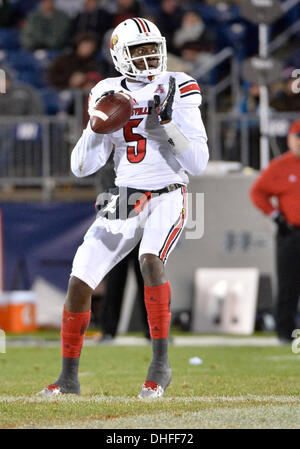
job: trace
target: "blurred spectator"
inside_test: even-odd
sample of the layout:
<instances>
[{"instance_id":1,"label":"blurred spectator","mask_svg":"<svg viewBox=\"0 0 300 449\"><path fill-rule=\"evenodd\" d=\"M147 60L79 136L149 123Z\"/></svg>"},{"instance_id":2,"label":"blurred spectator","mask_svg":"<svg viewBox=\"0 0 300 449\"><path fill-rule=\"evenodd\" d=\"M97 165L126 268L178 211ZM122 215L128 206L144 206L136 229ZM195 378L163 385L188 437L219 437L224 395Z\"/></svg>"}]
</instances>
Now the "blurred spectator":
<instances>
[{"instance_id":1,"label":"blurred spectator","mask_svg":"<svg viewBox=\"0 0 300 449\"><path fill-rule=\"evenodd\" d=\"M193 10L196 11L198 6L199 6L199 3L205 3L205 1L203 0L180 0L180 4L181 8L185 11L189 11Z\"/></svg>"},{"instance_id":2,"label":"blurred spectator","mask_svg":"<svg viewBox=\"0 0 300 449\"><path fill-rule=\"evenodd\" d=\"M217 6L219 4L228 4L226 3L233 4L239 4L244 0L200 0L200 2L211 6Z\"/></svg>"},{"instance_id":3,"label":"blurred spectator","mask_svg":"<svg viewBox=\"0 0 300 449\"><path fill-rule=\"evenodd\" d=\"M249 164L252 168L259 169L260 165L260 137L259 118L256 120L249 120L247 126L248 126L249 142ZM259 115L260 91L259 86L251 84L251 85L245 81L244 86L243 96L239 111L244 114L255 114ZM239 135L235 137L235 142L239 141L240 135L240 129L239 131ZM232 160L239 160L239 158L231 159ZM240 147L238 150L240 151Z\"/></svg>"},{"instance_id":4,"label":"blurred spectator","mask_svg":"<svg viewBox=\"0 0 300 449\"><path fill-rule=\"evenodd\" d=\"M118 7L117 0L99 0L99 6L100 8L105 10L111 14L114 15L117 13Z\"/></svg>"},{"instance_id":5,"label":"blurred spectator","mask_svg":"<svg viewBox=\"0 0 300 449\"><path fill-rule=\"evenodd\" d=\"M188 12L184 13L181 24L180 28L175 31L173 43L178 48L182 48L184 44L193 42L197 44L199 51L206 52L210 52L214 51L215 43L215 38L212 33L207 30L204 23L199 14L193 11Z\"/></svg>"},{"instance_id":6,"label":"blurred spectator","mask_svg":"<svg viewBox=\"0 0 300 449\"><path fill-rule=\"evenodd\" d=\"M106 11L98 8L98 0L86 0L84 4L84 11L78 14L74 20L72 24L72 35L76 35L83 32L91 31L97 34L100 44L101 44L104 33L111 27L112 23L112 16Z\"/></svg>"},{"instance_id":7,"label":"blurred spectator","mask_svg":"<svg viewBox=\"0 0 300 449\"><path fill-rule=\"evenodd\" d=\"M83 88L87 80L87 72L102 72L102 65L97 61L96 57L98 46L98 36L93 33L84 33L75 37L73 41L73 47L72 51L61 55L52 63L48 70L48 79L51 85L59 89L74 88ZM104 78L100 74L100 79Z\"/></svg>"},{"instance_id":8,"label":"blurred spectator","mask_svg":"<svg viewBox=\"0 0 300 449\"><path fill-rule=\"evenodd\" d=\"M230 111L238 115L250 114L257 115L257 119L249 119L247 122L249 153L249 166L258 170L260 166L260 143L259 112L259 86L247 82L243 82L242 93L242 97L240 103ZM222 139L221 137L223 159L227 161L240 161L242 156L241 153L241 147L239 143L241 138L241 123L238 119L231 122L227 122L222 127Z\"/></svg>"},{"instance_id":9,"label":"blurred spectator","mask_svg":"<svg viewBox=\"0 0 300 449\"><path fill-rule=\"evenodd\" d=\"M56 7L61 10L65 12L69 17L73 18L83 10L84 6L85 0L56 0Z\"/></svg>"},{"instance_id":10,"label":"blurred spectator","mask_svg":"<svg viewBox=\"0 0 300 449\"><path fill-rule=\"evenodd\" d=\"M0 0L0 27L12 27L16 25L19 21L21 17L20 15L17 11L12 5L10 0Z\"/></svg>"},{"instance_id":11,"label":"blurred spectator","mask_svg":"<svg viewBox=\"0 0 300 449\"><path fill-rule=\"evenodd\" d=\"M270 102L270 106L274 109L279 112L287 111L288 112L294 112L292 111L299 112L300 110L300 96L298 92L295 88L295 83L297 86L297 81L291 75L294 68L290 67L289 73L286 73L287 78L285 82L281 88L276 92Z\"/></svg>"},{"instance_id":12,"label":"blurred spectator","mask_svg":"<svg viewBox=\"0 0 300 449\"><path fill-rule=\"evenodd\" d=\"M293 52L289 58L286 65L287 71L289 71L289 75L295 68L299 68L300 66L300 50L299 48ZM300 45L300 42L299 43Z\"/></svg>"},{"instance_id":13,"label":"blurred spectator","mask_svg":"<svg viewBox=\"0 0 300 449\"><path fill-rule=\"evenodd\" d=\"M5 71L5 87L6 93L0 93L0 116L11 116L11 123L1 123L0 128L0 176L5 176L12 171L13 175L24 174L24 146L21 141L24 136L19 135L20 130L24 132L24 127L28 126L32 129L28 132L33 133L35 139L38 132L38 125L33 123L25 124L27 123L14 123L13 118L19 116L41 115L44 111L43 103L37 91L28 85L17 82L13 73L8 68L3 66L0 69ZM28 141L32 137L27 134L26 139Z\"/></svg>"},{"instance_id":14,"label":"blurred spectator","mask_svg":"<svg viewBox=\"0 0 300 449\"><path fill-rule=\"evenodd\" d=\"M180 50L181 56L186 64L190 64L189 73L194 77L198 78L197 73L199 67L202 67L209 63L214 57L213 52L204 50L200 43L191 41L193 42L186 42ZM202 83L206 83L209 84L209 76L201 78Z\"/></svg>"},{"instance_id":15,"label":"blurred spectator","mask_svg":"<svg viewBox=\"0 0 300 449\"><path fill-rule=\"evenodd\" d=\"M181 26L175 31L174 36L174 45L178 48L183 46L186 42L191 41L199 41L201 36L203 35L205 29L205 25L200 16L195 12L191 11L189 12L185 12L182 19Z\"/></svg>"},{"instance_id":16,"label":"blurred spectator","mask_svg":"<svg viewBox=\"0 0 300 449\"><path fill-rule=\"evenodd\" d=\"M86 127L90 117L88 113L88 105L89 95L91 90L97 83L103 79L103 78L99 73L91 71L86 73L86 77L85 82L82 88L83 88L83 128L85 128Z\"/></svg>"},{"instance_id":17,"label":"blurred spectator","mask_svg":"<svg viewBox=\"0 0 300 449\"><path fill-rule=\"evenodd\" d=\"M6 94L0 94L0 115L5 116L17 116L38 115L43 114L44 110L43 103L37 91L29 85L17 82L13 73L7 67L0 67L4 70L6 77L5 83L6 83Z\"/></svg>"},{"instance_id":18,"label":"blurred spectator","mask_svg":"<svg viewBox=\"0 0 300 449\"><path fill-rule=\"evenodd\" d=\"M167 53L167 70L173 72L171 71L178 72L182 72L191 73L189 72L193 70L193 65L192 65L187 61L186 61L182 58L183 57L177 56L171 53Z\"/></svg>"},{"instance_id":19,"label":"blurred spectator","mask_svg":"<svg viewBox=\"0 0 300 449\"><path fill-rule=\"evenodd\" d=\"M277 266L278 298L276 306L276 329L279 340L284 344L293 341L292 332L298 327L296 322L300 289L300 279L299 275L300 269L300 119L292 123L287 137L288 151L278 157L273 159L267 168L258 177L251 189L250 195L254 205L275 222L277 226L276 246ZM277 198L277 206L271 201L272 197Z\"/></svg>"},{"instance_id":20,"label":"blurred spectator","mask_svg":"<svg viewBox=\"0 0 300 449\"><path fill-rule=\"evenodd\" d=\"M63 47L67 39L69 30L70 21L67 15L62 11L55 8L55 0L42 0L37 10L29 14L26 24L25 24L21 38L22 43L25 48L31 50L43 48L44 49L59 49Z\"/></svg>"},{"instance_id":21,"label":"blurred spectator","mask_svg":"<svg viewBox=\"0 0 300 449\"><path fill-rule=\"evenodd\" d=\"M244 82L243 91L243 97L241 103L241 108L240 108L242 113L258 113L259 103L259 86L252 84L247 83L249 82Z\"/></svg>"},{"instance_id":22,"label":"blurred spectator","mask_svg":"<svg viewBox=\"0 0 300 449\"><path fill-rule=\"evenodd\" d=\"M138 0L117 0L117 11L114 16L112 25L114 29L118 24L127 19L134 17L144 17L148 12L148 10L144 4Z\"/></svg>"},{"instance_id":23,"label":"blurred spectator","mask_svg":"<svg viewBox=\"0 0 300 449\"><path fill-rule=\"evenodd\" d=\"M37 7L41 0L13 0L14 2L14 8L24 19L28 14L29 12L33 10Z\"/></svg>"},{"instance_id":24,"label":"blurred spectator","mask_svg":"<svg viewBox=\"0 0 300 449\"><path fill-rule=\"evenodd\" d=\"M158 14L157 13L156 24L160 30L161 34L166 38L167 46L168 51L172 53L178 54L177 50L173 43L174 34L176 30L180 27L183 14L183 12L179 5L178 0L162 0Z\"/></svg>"}]
</instances>

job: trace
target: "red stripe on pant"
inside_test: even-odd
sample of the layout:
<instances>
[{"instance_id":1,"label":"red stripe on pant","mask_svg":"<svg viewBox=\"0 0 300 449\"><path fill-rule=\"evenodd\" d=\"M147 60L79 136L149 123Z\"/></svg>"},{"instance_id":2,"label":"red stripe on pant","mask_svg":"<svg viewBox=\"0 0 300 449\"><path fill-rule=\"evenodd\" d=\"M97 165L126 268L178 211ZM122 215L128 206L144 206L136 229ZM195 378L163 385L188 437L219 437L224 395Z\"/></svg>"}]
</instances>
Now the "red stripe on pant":
<instances>
[{"instance_id":1,"label":"red stripe on pant","mask_svg":"<svg viewBox=\"0 0 300 449\"><path fill-rule=\"evenodd\" d=\"M180 232L184 222L186 205L186 191L185 187L182 187L183 199L183 209L180 218L179 224L176 224L174 229L168 239L161 253L160 258L163 262L167 254L167 252L170 247L176 238L179 232Z\"/></svg>"}]
</instances>

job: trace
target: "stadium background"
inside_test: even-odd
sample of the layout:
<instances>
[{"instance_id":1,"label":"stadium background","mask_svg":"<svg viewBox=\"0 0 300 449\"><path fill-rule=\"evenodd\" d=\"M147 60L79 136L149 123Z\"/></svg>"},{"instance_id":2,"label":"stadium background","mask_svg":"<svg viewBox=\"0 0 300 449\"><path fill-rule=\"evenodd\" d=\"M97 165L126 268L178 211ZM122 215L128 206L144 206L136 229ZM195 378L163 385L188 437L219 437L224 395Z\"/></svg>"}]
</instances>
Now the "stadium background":
<instances>
[{"instance_id":1,"label":"stadium background","mask_svg":"<svg viewBox=\"0 0 300 449\"><path fill-rule=\"evenodd\" d=\"M272 330L272 322L262 319L271 314L276 294L274 264L273 225L255 210L249 199L249 189L261 167L259 148L259 102L258 89L242 77L243 61L259 52L258 26L241 15L241 1L183 1L163 0L134 1L128 0L100 1L90 16L77 16L90 7L92 11L97 1L57 0L55 5L65 13L65 29L55 42L36 44L28 28L31 16L40 2L36 0L1 0L0 5L0 64L11 84L7 92L0 95L0 200L2 243L1 252L1 288L6 291L31 290L39 280L44 280L44 303L54 301L53 287L64 296L73 255L94 215L94 199L103 188L105 171L83 179L76 178L70 173L69 162L72 149L86 123L86 106L89 89L102 78L116 75L107 52L110 30L127 17L141 16L153 20L167 38L169 70L185 71L198 80L203 96L202 114L209 136L210 162L205 174L191 179L190 192L204 192L204 236L200 239L181 239L168 264L168 271L173 287L173 320L184 329L189 328L195 293L195 273L197 268L257 268L261 277L257 297L256 329ZM299 67L299 25L300 8L299 1L287 0L282 2L284 9L281 17L268 26L269 54L281 61L282 67L276 80L269 86L270 118L269 137L269 159L287 150L285 140L290 122L299 116L299 96L288 93L293 70ZM84 34L96 32L97 46L80 82L55 80L57 57L72 52ZM132 314L123 322L125 330L140 330L134 306L129 297L134 291L134 280L127 290L127 305Z\"/></svg>"}]
</instances>

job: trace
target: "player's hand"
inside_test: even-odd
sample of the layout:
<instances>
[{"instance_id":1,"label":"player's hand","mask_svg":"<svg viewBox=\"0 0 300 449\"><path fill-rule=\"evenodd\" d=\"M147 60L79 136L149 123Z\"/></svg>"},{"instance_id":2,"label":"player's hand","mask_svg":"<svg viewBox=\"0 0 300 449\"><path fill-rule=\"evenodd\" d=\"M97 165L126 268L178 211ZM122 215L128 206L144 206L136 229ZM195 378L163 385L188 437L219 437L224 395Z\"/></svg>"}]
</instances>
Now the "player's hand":
<instances>
[{"instance_id":1,"label":"player's hand","mask_svg":"<svg viewBox=\"0 0 300 449\"><path fill-rule=\"evenodd\" d=\"M116 92L113 90L108 90L110 91L106 91L103 93L101 95L95 102L94 108L96 104L104 97L111 94L113 94Z\"/></svg>"},{"instance_id":2,"label":"player's hand","mask_svg":"<svg viewBox=\"0 0 300 449\"><path fill-rule=\"evenodd\" d=\"M169 82L169 87L168 92L165 99L161 105L160 104L160 99L159 95L155 95L154 98L154 105L160 118L160 123L163 124L167 123L172 120L172 111L176 87L175 78L171 76L170 75Z\"/></svg>"},{"instance_id":3,"label":"player's hand","mask_svg":"<svg viewBox=\"0 0 300 449\"><path fill-rule=\"evenodd\" d=\"M113 90L108 90L110 91L105 91L99 98L97 101L98 101L102 98L108 95L113 94L116 92Z\"/></svg>"},{"instance_id":4,"label":"player's hand","mask_svg":"<svg viewBox=\"0 0 300 449\"><path fill-rule=\"evenodd\" d=\"M278 228L278 233L283 237L287 236L288 235L292 232L292 226L287 222L285 217L282 213L278 212L278 213L273 219L276 224Z\"/></svg>"}]
</instances>

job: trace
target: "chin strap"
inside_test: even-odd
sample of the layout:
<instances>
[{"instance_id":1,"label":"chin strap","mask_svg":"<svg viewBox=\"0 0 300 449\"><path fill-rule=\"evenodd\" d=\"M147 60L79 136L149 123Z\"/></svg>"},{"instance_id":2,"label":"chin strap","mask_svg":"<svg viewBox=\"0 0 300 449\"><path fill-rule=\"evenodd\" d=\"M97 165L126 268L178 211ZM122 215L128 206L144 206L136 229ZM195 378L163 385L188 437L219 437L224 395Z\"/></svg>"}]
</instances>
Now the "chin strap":
<instances>
[{"instance_id":1,"label":"chin strap","mask_svg":"<svg viewBox=\"0 0 300 449\"><path fill-rule=\"evenodd\" d=\"M142 76L136 76L135 79L137 81L142 82L146 84L148 84L152 82L155 78L155 76L150 76L146 77Z\"/></svg>"}]
</instances>

